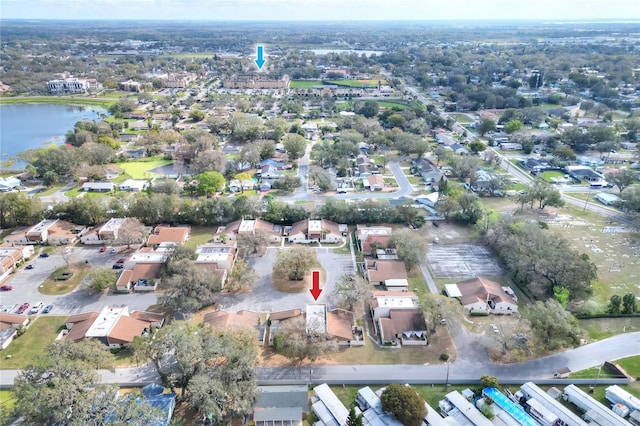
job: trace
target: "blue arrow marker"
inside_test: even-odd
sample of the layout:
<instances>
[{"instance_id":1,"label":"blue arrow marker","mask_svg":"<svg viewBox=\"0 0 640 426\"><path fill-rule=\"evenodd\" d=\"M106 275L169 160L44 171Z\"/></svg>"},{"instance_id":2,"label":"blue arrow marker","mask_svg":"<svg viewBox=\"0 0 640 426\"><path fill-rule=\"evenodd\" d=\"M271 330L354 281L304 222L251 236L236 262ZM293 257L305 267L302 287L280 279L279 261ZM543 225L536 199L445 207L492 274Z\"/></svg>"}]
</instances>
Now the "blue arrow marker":
<instances>
[{"instance_id":1,"label":"blue arrow marker","mask_svg":"<svg viewBox=\"0 0 640 426\"><path fill-rule=\"evenodd\" d=\"M257 58L255 61L256 64L259 70L262 69L263 65L264 65L265 61L263 58L263 47L262 45L258 45L257 48Z\"/></svg>"}]
</instances>

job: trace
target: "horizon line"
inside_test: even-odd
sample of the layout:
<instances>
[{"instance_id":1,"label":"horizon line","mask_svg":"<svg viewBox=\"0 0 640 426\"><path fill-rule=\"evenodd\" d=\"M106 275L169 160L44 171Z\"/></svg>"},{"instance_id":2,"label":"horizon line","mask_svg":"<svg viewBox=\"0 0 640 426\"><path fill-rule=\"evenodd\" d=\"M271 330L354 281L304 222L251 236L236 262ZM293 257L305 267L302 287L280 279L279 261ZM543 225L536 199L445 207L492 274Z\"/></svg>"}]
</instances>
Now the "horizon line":
<instances>
[{"instance_id":1,"label":"horizon line","mask_svg":"<svg viewBox=\"0 0 640 426\"><path fill-rule=\"evenodd\" d=\"M382 18L380 19L275 19L271 20L255 19L215 19L179 18L136 18L132 17L112 18L4 18L0 17L0 22L5 21L22 21L31 22L36 21L55 22L84 21L88 22L101 21L105 22L124 21L130 21L137 22L141 21L156 22L213 22L217 23L232 22L236 23L240 22L251 23L311 22L338 23L361 22L373 22L377 23L392 22L412 22L416 23L443 22L538 22L569 23L640 23L640 17L634 18L625 17L615 18L450 18L416 19L411 18L386 20Z\"/></svg>"}]
</instances>

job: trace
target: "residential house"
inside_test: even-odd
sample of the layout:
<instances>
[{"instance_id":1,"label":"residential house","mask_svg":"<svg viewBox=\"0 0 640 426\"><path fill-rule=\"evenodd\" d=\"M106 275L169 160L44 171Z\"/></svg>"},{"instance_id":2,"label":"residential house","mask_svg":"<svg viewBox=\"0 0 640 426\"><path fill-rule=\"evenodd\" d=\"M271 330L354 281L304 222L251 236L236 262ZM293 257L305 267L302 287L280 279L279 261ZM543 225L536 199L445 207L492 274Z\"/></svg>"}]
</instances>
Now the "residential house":
<instances>
[{"instance_id":1,"label":"residential house","mask_svg":"<svg viewBox=\"0 0 640 426\"><path fill-rule=\"evenodd\" d=\"M363 180L364 186L369 188L372 191L381 191L383 190L385 185L384 180L382 176L378 174L376 174L368 176L366 180Z\"/></svg>"},{"instance_id":2,"label":"residential house","mask_svg":"<svg viewBox=\"0 0 640 426\"><path fill-rule=\"evenodd\" d=\"M589 182L600 182L604 180L604 176L601 174L586 166L566 166L565 170L569 175L575 179L588 181Z\"/></svg>"},{"instance_id":3,"label":"residential house","mask_svg":"<svg viewBox=\"0 0 640 426\"><path fill-rule=\"evenodd\" d=\"M29 317L25 315L20 315L8 313L0 313L0 349L6 349L17 335L19 328L26 327L29 322Z\"/></svg>"},{"instance_id":4,"label":"residential house","mask_svg":"<svg viewBox=\"0 0 640 426\"><path fill-rule=\"evenodd\" d=\"M258 386L257 391L257 395L250 418L256 426L301 426L303 419L306 419L308 412L308 387L305 385L283 385L279 386Z\"/></svg>"},{"instance_id":5,"label":"residential house","mask_svg":"<svg viewBox=\"0 0 640 426\"><path fill-rule=\"evenodd\" d=\"M5 243L20 244L39 244L60 245L73 243L81 235L85 228L81 226L77 226L69 222L63 221L56 219L45 219L34 226L30 228L20 228L4 238Z\"/></svg>"},{"instance_id":6,"label":"residential house","mask_svg":"<svg viewBox=\"0 0 640 426\"><path fill-rule=\"evenodd\" d=\"M387 280L409 280L404 262L400 260L368 259L365 259L366 269L365 275L370 284L384 286Z\"/></svg>"},{"instance_id":7,"label":"residential house","mask_svg":"<svg viewBox=\"0 0 640 426\"><path fill-rule=\"evenodd\" d=\"M112 243L118 240L120 227L128 219L124 218L111 218L105 223L92 229L88 232L81 236L80 240L83 244L94 245Z\"/></svg>"},{"instance_id":8,"label":"residential house","mask_svg":"<svg viewBox=\"0 0 640 426\"><path fill-rule=\"evenodd\" d=\"M286 231L286 235L290 243L309 243L313 242L326 243L339 243L343 242L345 234L343 227L334 222L323 219L314 220L312 219L305 219L292 225L290 230Z\"/></svg>"},{"instance_id":9,"label":"residential house","mask_svg":"<svg viewBox=\"0 0 640 426\"><path fill-rule=\"evenodd\" d=\"M441 181L446 178L443 172L434 164L429 160L425 158L412 159L412 166L416 171L418 175L422 177L423 181L430 185L433 189L437 190Z\"/></svg>"},{"instance_id":10,"label":"residential house","mask_svg":"<svg viewBox=\"0 0 640 426\"><path fill-rule=\"evenodd\" d=\"M282 172L278 170L275 166L268 164L264 164L266 165L261 166L256 175L263 179L278 179L282 176Z\"/></svg>"},{"instance_id":11,"label":"residential house","mask_svg":"<svg viewBox=\"0 0 640 426\"><path fill-rule=\"evenodd\" d=\"M147 243L148 246L157 246L162 244L181 245L185 243L189 239L191 227L187 226L179 226L175 227L165 226L157 226L149 237Z\"/></svg>"},{"instance_id":12,"label":"residential house","mask_svg":"<svg viewBox=\"0 0 640 426\"><path fill-rule=\"evenodd\" d=\"M370 308L376 334L379 336L382 344L398 347L402 346L422 346L427 344L427 326L422 311L419 306L419 300L415 293L406 291L402 292L392 291L375 291L370 303Z\"/></svg>"},{"instance_id":13,"label":"residential house","mask_svg":"<svg viewBox=\"0 0 640 426\"><path fill-rule=\"evenodd\" d=\"M263 181L259 183L259 188L258 188L260 192L267 192L271 190L272 188L272 183L268 181Z\"/></svg>"},{"instance_id":14,"label":"residential house","mask_svg":"<svg viewBox=\"0 0 640 426\"><path fill-rule=\"evenodd\" d=\"M263 167L264 166L271 166L277 170L280 171L284 170L286 166L284 162L275 158L270 158L268 159L262 160L257 164L259 169Z\"/></svg>"},{"instance_id":15,"label":"residential house","mask_svg":"<svg viewBox=\"0 0 640 426\"><path fill-rule=\"evenodd\" d=\"M365 164L360 164L362 165L358 165L356 170L354 171L354 175L358 176L362 178L366 178L372 175L373 173L372 166L373 168L373 166Z\"/></svg>"},{"instance_id":16,"label":"residential house","mask_svg":"<svg viewBox=\"0 0 640 426\"><path fill-rule=\"evenodd\" d=\"M608 206L610 206L615 205L622 201L622 199L616 195L611 193L601 192L602 193L597 193L594 197L595 199Z\"/></svg>"},{"instance_id":17,"label":"residential house","mask_svg":"<svg viewBox=\"0 0 640 426\"><path fill-rule=\"evenodd\" d=\"M16 268L18 263L29 258L35 253L32 245L18 245L5 243L0 246L0 282L7 278Z\"/></svg>"},{"instance_id":18,"label":"residential house","mask_svg":"<svg viewBox=\"0 0 640 426\"><path fill-rule=\"evenodd\" d=\"M499 144L498 145L502 151L512 151L521 150L523 149L522 144L518 143L515 143L503 142Z\"/></svg>"},{"instance_id":19,"label":"residential house","mask_svg":"<svg viewBox=\"0 0 640 426\"><path fill-rule=\"evenodd\" d=\"M319 140L319 136L320 134L317 123L313 122L309 122L302 124L301 127L300 127L305 134L304 137L309 140L314 141L315 141Z\"/></svg>"},{"instance_id":20,"label":"residential house","mask_svg":"<svg viewBox=\"0 0 640 426\"><path fill-rule=\"evenodd\" d=\"M535 172L536 173L544 170L550 167L547 161L532 158L528 158L519 162L520 165L531 172Z\"/></svg>"},{"instance_id":21,"label":"residential house","mask_svg":"<svg viewBox=\"0 0 640 426\"><path fill-rule=\"evenodd\" d=\"M345 425L350 412L346 408L329 387L327 384L321 384L313 388L312 407L312 411L320 423L325 426L340 426Z\"/></svg>"},{"instance_id":22,"label":"residential house","mask_svg":"<svg viewBox=\"0 0 640 426\"><path fill-rule=\"evenodd\" d=\"M454 144L448 146L447 148L451 149L453 152L459 155L464 155L469 154L469 150L462 145L458 143L454 143Z\"/></svg>"},{"instance_id":23,"label":"residential house","mask_svg":"<svg viewBox=\"0 0 640 426\"><path fill-rule=\"evenodd\" d=\"M563 399L573 404L582 412L584 412L583 418L589 423L593 423L598 425L617 426L630 426L630 423L625 420L620 416L606 406L602 404L575 385L571 384L564 388Z\"/></svg>"},{"instance_id":24,"label":"residential house","mask_svg":"<svg viewBox=\"0 0 640 426\"><path fill-rule=\"evenodd\" d=\"M439 408L440 412L446 419L451 418L455 424L463 425L486 426L494 426L494 423L485 417L470 401L457 391L452 391L446 395L444 399L439 401Z\"/></svg>"},{"instance_id":25,"label":"residential house","mask_svg":"<svg viewBox=\"0 0 640 426\"><path fill-rule=\"evenodd\" d=\"M371 388L367 386L358 390L356 398L356 404L361 411L364 422L364 424L373 425L396 426L402 426L402 424L393 414L384 412L382 408L381 399Z\"/></svg>"},{"instance_id":26,"label":"residential house","mask_svg":"<svg viewBox=\"0 0 640 426\"><path fill-rule=\"evenodd\" d=\"M251 179L242 180L234 179L235 180L231 180L228 187L230 192L234 192L233 193L242 191L246 190L250 190L254 189L255 185L255 182Z\"/></svg>"},{"instance_id":27,"label":"residential house","mask_svg":"<svg viewBox=\"0 0 640 426\"><path fill-rule=\"evenodd\" d=\"M292 309L288 310L275 312L270 313L268 319L270 323L269 328L269 346L273 346L274 342L274 337L277 331L279 330L281 321L285 321L292 318L297 317L302 315L302 309Z\"/></svg>"},{"instance_id":28,"label":"residential house","mask_svg":"<svg viewBox=\"0 0 640 426\"><path fill-rule=\"evenodd\" d=\"M219 330L242 329L251 330L255 329L258 333L258 341L263 346L266 335L266 324L260 324L260 315L256 312L245 310L234 313L221 310L206 313L203 319L204 324Z\"/></svg>"},{"instance_id":29,"label":"residential house","mask_svg":"<svg viewBox=\"0 0 640 426\"><path fill-rule=\"evenodd\" d=\"M196 252L197 257L194 264L206 268L220 279L220 288L223 288L230 272L235 262L237 254L237 244L235 240L229 240L224 243L220 242L216 242L198 246Z\"/></svg>"},{"instance_id":30,"label":"residential house","mask_svg":"<svg viewBox=\"0 0 640 426\"><path fill-rule=\"evenodd\" d=\"M0 177L0 192L7 192L12 191L20 187L22 183L21 183L20 179L19 179L14 176L9 176L11 177Z\"/></svg>"},{"instance_id":31,"label":"residential house","mask_svg":"<svg viewBox=\"0 0 640 426\"><path fill-rule=\"evenodd\" d=\"M118 293L145 292L155 291L161 280L161 274L164 263L150 262L135 262L133 266L120 270L116 280L115 286Z\"/></svg>"},{"instance_id":32,"label":"residential house","mask_svg":"<svg viewBox=\"0 0 640 426\"><path fill-rule=\"evenodd\" d=\"M164 323L164 318L162 314L142 311L136 311L130 312L127 306L107 306L100 312L95 312L73 315L65 319L66 331L63 335L63 339L74 342L89 338L95 339L112 348L119 348L123 345L133 343L134 337L148 335L153 327L161 327Z\"/></svg>"},{"instance_id":33,"label":"residential house","mask_svg":"<svg viewBox=\"0 0 640 426\"><path fill-rule=\"evenodd\" d=\"M116 179L119 175L119 170L115 168L105 168L104 171L105 175L105 179L110 180Z\"/></svg>"},{"instance_id":34,"label":"residential house","mask_svg":"<svg viewBox=\"0 0 640 426\"><path fill-rule=\"evenodd\" d=\"M147 189L149 184L146 180L127 179L118 186L121 191L134 192L139 192L143 191Z\"/></svg>"},{"instance_id":35,"label":"residential house","mask_svg":"<svg viewBox=\"0 0 640 426\"><path fill-rule=\"evenodd\" d=\"M128 158L133 159L138 159L143 158L146 156L147 152L147 148L143 147L137 147L139 148L134 148L123 150L123 155Z\"/></svg>"},{"instance_id":36,"label":"residential house","mask_svg":"<svg viewBox=\"0 0 640 426\"><path fill-rule=\"evenodd\" d=\"M282 227L260 219L243 219L229 223L225 228L220 228L214 237L214 240L218 241L227 240L225 239L235 240L244 235L254 235L257 233L262 233L266 234L270 244L276 244L280 243L282 236Z\"/></svg>"},{"instance_id":37,"label":"residential house","mask_svg":"<svg viewBox=\"0 0 640 426\"><path fill-rule=\"evenodd\" d=\"M342 309L337 308L326 312L326 333L334 337L337 341L339 346L364 346L363 331L361 327L356 327L355 324L353 313Z\"/></svg>"},{"instance_id":38,"label":"residential house","mask_svg":"<svg viewBox=\"0 0 640 426\"><path fill-rule=\"evenodd\" d=\"M82 186L82 191L89 192L110 192L115 190L116 184L112 182L85 182Z\"/></svg>"},{"instance_id":39,"label":"residential house","mask_svg":"<svg viewBox=\"0 0 640 426\"><path fill-rule=\"evenodd\" d=\"M158 422L153 424L153 426L169 426L175 407L176 403L175 401L177 396L175 392L165 392L163 386L154 383L150 383L142 388L142 393L144 401L145 401L154 407L161 410L164 414L162 418Z\"/></svg>"},{"instance_id":40,"label":"residential house","mask_svg":"<svg viewBox=\"0 0 640 426\"><path fill-rule=\"evenodd\" d=\"M490 313L495 314L513 314L518 312L518 308L513 291L507 287L507 290L497 283L485 278L477 277L456 283L461 295L461 302L465 309L471 314L486 315ZM512 295L507 294L508 290Z\"/></svg>"},{"instance_id":41,"label":"residential house","mask_svg":"<svg viewBox=\"0 0 640 426\"><path fill-rule=\"evenodd\" d=\"M359 224L356 228L355 235L356 243L360 251L361 251L368 255L373 253L375 249L382 248L387 248L390 244L392 232L392 228L388 227L376 226L371 227Z\"/></svg>"}]
</instances>

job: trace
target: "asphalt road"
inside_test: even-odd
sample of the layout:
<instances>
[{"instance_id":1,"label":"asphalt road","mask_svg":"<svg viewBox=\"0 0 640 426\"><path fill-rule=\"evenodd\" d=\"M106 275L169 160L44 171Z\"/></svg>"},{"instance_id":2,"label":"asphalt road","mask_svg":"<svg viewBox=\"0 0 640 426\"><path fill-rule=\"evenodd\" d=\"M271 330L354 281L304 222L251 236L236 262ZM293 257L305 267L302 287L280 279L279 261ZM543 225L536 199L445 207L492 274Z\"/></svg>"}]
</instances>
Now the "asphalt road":
<instances>
[{"instance_id":1,"label":"asphalt road","mask_svg":"<svg viewBox=\"0 0 640 426\"><path fill-rule=\"evenodd\" d=\"M316 383L343 384L365 384L398 382L403 383L442 383L448 375L448 380L460 383L469 383L475 381L484 374L492 375L503 381L551 379L557 370L564 367L576 371L600 365L604 362L640 354L640 332L619 335L581 347L523 363L503 365L493 363L486 359L476 358L471 354L450 364L426 365L309 365L297 367L286 366L280 367L260 367L256 369L259 384ZM139 386L160 380L151 364L138 367L117 369L113 372L101 370L100 374L103 383L114 383L122 385ZM0 387L11 387L15 378L18 374L18 370L0 370Z\"/></svg>"},{"instance_id":2,"label":"asphalt road","mask_svg":"<svg viewBox=\"0 0 640 426\"><path fill-rule=\"evenodd\" d=\"M137 293L125 294L107 294L95 295L83 291L80 286L75 290L65 295L55 296L41 294L38 289L44 280L58 268L66 264L64 256L71 262L81 262L88 261L91 266L111 267L121 255L108 252L100 253L98 247L72 247L72 251L63 255L63 248L58 249L47 258L41 258L36 254L33 260L26 263L35 265L33 269L20 268L4 283L12 286L13 290L0 293L0 305L11 307L27 302L31 305L41 300L45 305L53 304L55 308L48 314L38 314L42 315L67 315L102 310L105 306L127 304L131 310L144 310L157 302L157 295ZM9 312L15 313L17 306Z\"/></svg>"}]
</instances>

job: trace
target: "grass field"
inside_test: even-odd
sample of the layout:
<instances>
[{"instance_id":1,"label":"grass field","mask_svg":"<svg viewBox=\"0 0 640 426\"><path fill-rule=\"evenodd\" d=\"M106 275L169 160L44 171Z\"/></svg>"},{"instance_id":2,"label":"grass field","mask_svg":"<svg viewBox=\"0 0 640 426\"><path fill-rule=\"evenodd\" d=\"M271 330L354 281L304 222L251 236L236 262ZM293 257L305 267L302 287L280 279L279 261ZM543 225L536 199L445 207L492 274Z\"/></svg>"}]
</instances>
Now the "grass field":
<instances>
[{"instance_id":1,"label":"grass field","mask_svg":"<svg viewBox=\"0 0 640 426\"><path fill-rule=\"evenodd\" d=\"M371 79L369 80L332 80L327 83L331 84L356 88L373 87L377 87L379 82L382 84L387 84L386 80Z\"/></svg>"},{"instance_id":2,"label":"grass field","mask_svg":"<svg viewBox=\"0 0 640 426\"><path fill-rule=\"evenodd\" d=\"M381 101L377 103L379 104L379 106L386 108L397 108L402 110L406 109L408 105L405 103L397 102L385 101Z\"/></svg>"},{"instance_id":3,"label":"grass field","mask_svg":"<svg viewBox=\"0 0 640 426\"><path fill-rule=\"evenodd\" d=\"M150 158L149 161L132 161L121 163L117 163L117 166L123 169L125 173L133 179L147 179L155 174L149 171L158 167L172 164L173 160L167 160L159 158Z\"/></svg>"},{"instance_id":4,"label":"grass field","mask_svg":"<svg viewBox=\"0 0 640 426\"><path fill-rule=\"evenodd\" d=\"M7 348L2 351L2 356L0 359L0 369L19 369L38 362L37 358L44 354L46 347L54 341L57 334L64 324L66 317L60 316L51 316L46 315L38 317L31 317L33 322L28 328L23 335L16 338ZM8 359L7 355L12 355Z\"/></svg>"},{"instance_id":5,"label":"grass field","mask_svg":"<svg viewBox=\"0 0 640 426\"><path fill-rule=\"evenodd\" d=\"M564 173L560 171L550 170L551 171L546 171L541 173L540 175L545 181L549 182L553 181L550 179L555 178L560 178L564 177Z\"/></svg>"},{"instance_id":6,"label":"grass field","mask_svg":"<svg viewBox=\"0 0 640 426\"><path fill-rule=\"evenodd\" d=\"M90 265L83 263L75 263L66 267L62 267L53 272L49 278L39 287L39 292L46 295L61 295L69 293L76 288L92 267ZM55 277L59 276L64 273L72 273L72 275L69 279L56 281Z\"/></svg>"},{"instance_id":7,"label":"grass field","mask_svg":"<svg viewBox=\"0 0 640 426\"><path fill-rule=\"evenodd\" d=\"M203 245L211 241L215 232L215 229L210 227L196 226L192 226L191 228L189 240L184 244L186 247L194 249L199 245Z\"/></svg>"},{"instance_id":8,"label":"grass field","mask_svg":"<svg viewBox=\"0 0 640 426\"><path fill-rule=\"evenodd\" d=\"M107 109L117 101L117 97L109 97L91 98L67 96L36 96L34 97L0 97L0 104L12 104L35 103L60 104L63 105L86 105L99 106Z\"/></svg>"},{"instance_id":9,"label":"grass field","mask_svg":"<svg viewBox=\"0 0 640 426\"><path fill-rule=\"evenodd\" d=\"M296 81L291 81L290 84L290 88L295 89L303 89L312 88L313 86L322 85L322 81L318 80L298 80Z\"/></svg>"},{"instance_id":10,"label":"grass field","mask_svg":"<svg viewBox=\"0 0 640 426\"><path fill-rule=\"evenodd\" d=\"M455 113L449 113L449 116L453 117L458 123L464 124L468 124L473 123L473 121L469 116L465 114Z\"/></svg>"}]
</instances>

